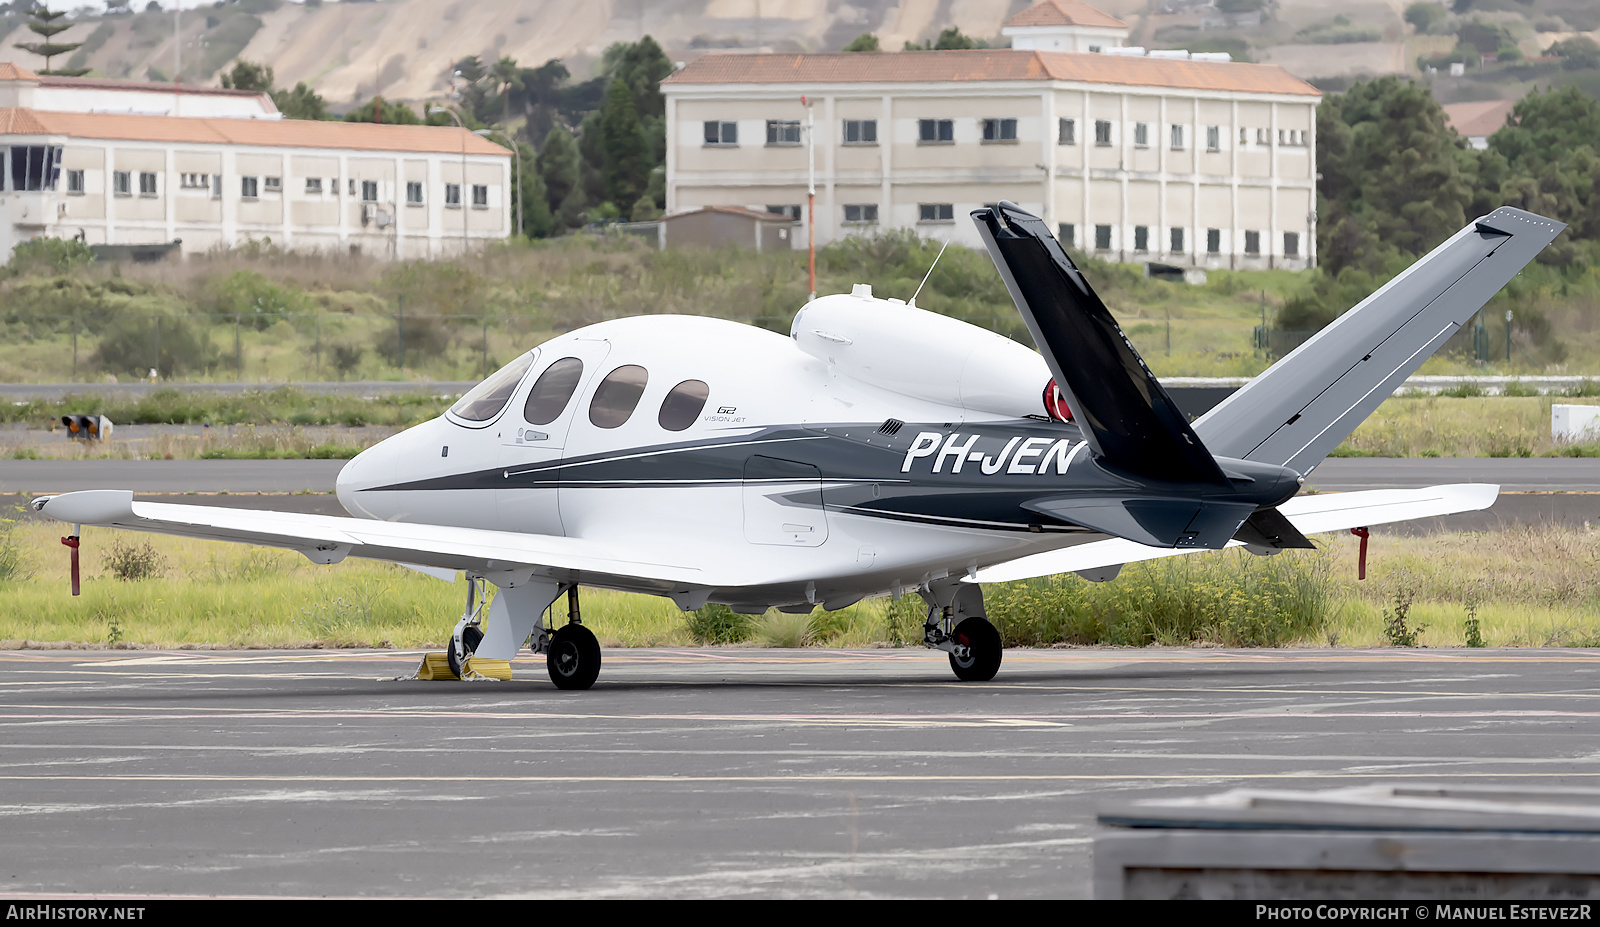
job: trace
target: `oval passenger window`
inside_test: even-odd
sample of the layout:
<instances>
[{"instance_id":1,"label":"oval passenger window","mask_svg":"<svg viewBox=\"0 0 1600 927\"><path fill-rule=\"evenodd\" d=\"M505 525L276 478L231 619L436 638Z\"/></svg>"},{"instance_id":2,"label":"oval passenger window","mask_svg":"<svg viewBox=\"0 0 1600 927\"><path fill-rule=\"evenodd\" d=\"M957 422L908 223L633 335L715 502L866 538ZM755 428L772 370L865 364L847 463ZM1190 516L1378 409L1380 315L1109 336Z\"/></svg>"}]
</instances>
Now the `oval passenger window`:
<instances>
[{"instance_id":1,"label":"oval passenger window","mask_svg":"<svg viewBox=\"0 0 1600 927\"><path fill-rule=\"evenodd\" d=\"M709 387L701 380L687 380L678 384L668 393L663 402L658 417L658 422L663 429L676 432L684 430L694 423L704 407L709 394Z\"/></svg>"},{"instance_id":2,"label":"oval passenger window","mask_svg":"<svg viewBox=\"0 0 1600 927\"><path fill-rule=\"evenodd\" d=\"M535 425L546 425L556 420L567 406L582 378L583 362L576 357L566 357L556 361L539 376L529 394L524 411L526 421Z\"/></svg>"},{"instance_id":3,"label":"oval passenger window","mask_svg":"<svg viewBox=\"0 0 1600 927\"><path fill-rule=\"evenodd\" d=\"M530 352L520 356L467 392L450 410L455 415L467 421L482 422L493 418L506 406L520 381L533 362L534 354Z\"/></svg>"},{"instance_id":4,"label":"oval passenger window","mask_svg":"<svg viewBox=\"0 0 1600 927\"><path fill-rule=\"evenodd\" d=\"M605 377L597 388L590 405L589 419L596 427L608 429L619 427L628 420L639 402L648 380L648 373L644 368L636 365L629 365L615 368Z\"/></svg>"}]
</instances>

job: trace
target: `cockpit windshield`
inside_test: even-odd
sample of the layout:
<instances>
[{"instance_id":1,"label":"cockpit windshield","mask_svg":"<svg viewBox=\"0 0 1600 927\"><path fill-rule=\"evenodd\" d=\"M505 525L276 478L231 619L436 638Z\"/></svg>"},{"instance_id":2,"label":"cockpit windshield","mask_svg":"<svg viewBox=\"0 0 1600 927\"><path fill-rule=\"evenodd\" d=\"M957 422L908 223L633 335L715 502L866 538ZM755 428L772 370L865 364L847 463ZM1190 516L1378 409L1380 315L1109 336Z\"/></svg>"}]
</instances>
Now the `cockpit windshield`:
<instances>
[{"instance_id":1,"label":"cockpit windshield","mask_svg":"<svg viewBox=\"0 0 1600 927\"><path fill-rule=\"evenodd\" d=\"M528 352L517 358L467 392L450 410L452 414L466 421L481 422L494 418L507 404L519 383L532 364L535 356L533 352Z\"/></svg>"}]
</instances>

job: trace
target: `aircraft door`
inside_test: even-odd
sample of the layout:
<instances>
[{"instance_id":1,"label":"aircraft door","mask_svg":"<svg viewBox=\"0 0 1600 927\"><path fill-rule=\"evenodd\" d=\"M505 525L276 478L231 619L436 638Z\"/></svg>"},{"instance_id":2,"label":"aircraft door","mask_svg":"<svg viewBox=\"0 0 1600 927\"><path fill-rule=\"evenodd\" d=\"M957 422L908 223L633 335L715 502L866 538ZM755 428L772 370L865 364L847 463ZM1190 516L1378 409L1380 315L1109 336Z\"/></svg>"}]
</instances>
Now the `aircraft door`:
<instances>
[{"instance_id":1,"label":"aircraft door","mask_svg":"<svg viewBox=\"0 0 1600 927\"><path fill-rule=\"evenodd\" d=\"M742 495L745 537L749 543L795 547L818 547L827 540L828 529L823 500L820 470L808 464L758 455L747 458L743 474Z\"/></svg>"},{"instance_id":2,"label":"aircraft door","mask_svg":"<svg viewBox=\"0 0 1600 927\"><path fill-rule=\"evenodd\" d=\"M547 350L548 363L537 375L523 402L507 414L500 432L501 445L498 463L502 471L502 485L496 494L499 526L502 530L555 535L564 534L558 506L558 475L564 448L581 394L598 373L611 347L608 341L596 339L576 339L555 350Z\"/></svg>"}]
</instances>

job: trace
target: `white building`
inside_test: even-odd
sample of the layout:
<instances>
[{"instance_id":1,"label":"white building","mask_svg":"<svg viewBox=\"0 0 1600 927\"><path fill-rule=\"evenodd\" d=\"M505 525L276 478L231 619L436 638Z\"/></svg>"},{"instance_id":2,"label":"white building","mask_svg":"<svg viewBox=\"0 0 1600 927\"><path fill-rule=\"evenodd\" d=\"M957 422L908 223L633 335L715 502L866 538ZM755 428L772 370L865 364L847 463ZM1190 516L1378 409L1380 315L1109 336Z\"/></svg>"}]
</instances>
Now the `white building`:
<instances>
[{"instance_id":1,"label":"white building","mask_svg":"<svg viewBox=\"0 0 1600 927\"><path fill-rule=\"evenodd\" d=\"M1011 39L1012 49L1086 53L1097 53L1108 49L1124 47L1130 32L1129 26L1121 20L1078 0L1046 0L1010 18L1002 27L1002 35Z\"/></svg>"},{"instance_id":2,"label":"white building","mask_svg":"<svg viewBox=\"0 0 1600 927\"><path fill-rule=\"evenodd\" d=\"M511 234L511 152L463 129L282 119L264 93L208 90L163 91L162 86L40 77L0 62L0 257L8 258L16 242L38 237L78 238L92 244L151 244L181 240L184 254L266 238L286 248L355 251L384 257L423 258L458 253Z\"/></svg>"},{"instance_id":3,"label":"white building","mask_svg":"<svg viewBox=\"0 0 1600 927\"><path fill-rule=\"evenodd\" d=\"M1009 49L884 53L703 56L663 81L668 129L667 211L714 205L743 206L803 216L808 177L806 125L814 119L817 241L884 228L904 228L978 247L977 233L965 212L1005 198L1043 216L1066 242L1106 258L1208 267L1308 267L1315 262L1315 112L1320 92L1278 67L1176 57ZM1066 10L1067 0L1040 5ZM1024 23L1038 6L1013 18Z\"/></svg>"}]
</instances>

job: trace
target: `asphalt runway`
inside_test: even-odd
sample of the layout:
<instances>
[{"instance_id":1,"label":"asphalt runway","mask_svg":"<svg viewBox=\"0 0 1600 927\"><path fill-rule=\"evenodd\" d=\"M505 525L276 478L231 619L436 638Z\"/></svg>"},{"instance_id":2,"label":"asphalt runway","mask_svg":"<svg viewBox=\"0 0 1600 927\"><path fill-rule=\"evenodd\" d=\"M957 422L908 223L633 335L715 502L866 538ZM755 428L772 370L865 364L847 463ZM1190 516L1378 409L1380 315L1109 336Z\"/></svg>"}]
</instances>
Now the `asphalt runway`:
<instances>
[{"instance_id":1,"label":"asphalt runway","mask_svg":"<svg viewBox=\"0 0 1600 927\"><path fill-rule=\"evenodd\" d=\"M1096 812L1103 804L1133 798L1208 794L1240 785L1308 790L1394 781L1592 787L1600 783L1600 653L1580 651L1376 651L1013 650L994 683L956 683L941 654L922 650L850 652L704 649L608 651L600 681L591 692L563 693L550 686L540 659L518 660L512 683L393 681L414 667L416 654L392 652L1 652L0 892L13 896L82 894L442 897L1087 897Z\"/></svg>"}]
</instances>

